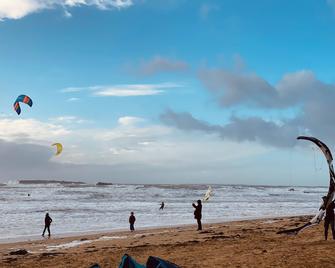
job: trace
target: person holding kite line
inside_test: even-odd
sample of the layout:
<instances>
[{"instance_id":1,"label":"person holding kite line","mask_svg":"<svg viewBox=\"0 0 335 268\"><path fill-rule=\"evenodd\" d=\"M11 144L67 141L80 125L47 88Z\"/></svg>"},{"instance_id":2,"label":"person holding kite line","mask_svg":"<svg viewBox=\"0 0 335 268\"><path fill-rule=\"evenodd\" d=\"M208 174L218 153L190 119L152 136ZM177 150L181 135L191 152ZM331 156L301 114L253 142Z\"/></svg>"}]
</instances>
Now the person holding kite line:
<instances>
[{"instance_id":1,"label":"person holding kite line","mask_svg":"<svg viewBox=\"0 0 335 268\"><path fill-rule=\"evenodd\" d=\"M165 205L164 202L162 202L160 207L159 210L163 210Z\"/></svg>"},{"instance_id":2,"label":"person holding kite line","mask_svg":"<svg viewBox=\"0 0 335 268\"><path fill-rule=\"evenodd\" d=\"M197 200L197 204L199 205L195 205L193 202L192 205L195 209L194 213L194 217L197 221L198 227L197 231L202 230L201 217L202 219L202 205L201 200Z\"/></svg>"},{"instance_id":3,"label":"person holding kite line","mask_svg":"<svg viewBox=\"0 0 335 268\"><path fill-rule=\"evenodd\" d=\"M328 234L328 230L330 224L331 226L332 234L334 241L335 239L335 233L334 218L335 220L334 213L335 204L333 200L328 206L326 210L326 215L324 219L324 232L325 240L327 240ZM323 197L324 203L326 199L326 196Z\"/></svg>"}]
</instances>

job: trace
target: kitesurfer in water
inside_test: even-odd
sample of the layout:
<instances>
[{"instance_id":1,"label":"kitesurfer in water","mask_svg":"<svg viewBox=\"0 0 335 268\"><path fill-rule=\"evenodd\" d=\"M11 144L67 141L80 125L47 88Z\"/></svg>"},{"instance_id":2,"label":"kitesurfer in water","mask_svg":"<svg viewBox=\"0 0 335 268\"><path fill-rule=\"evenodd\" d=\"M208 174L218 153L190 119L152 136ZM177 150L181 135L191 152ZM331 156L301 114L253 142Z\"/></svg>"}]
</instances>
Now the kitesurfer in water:
<instances>
[{"instance_id":1,"label":"kitesurfer in water","mask_svg":"<svg viewBox=\"0 0 335 268\"><path fill-rule=\"evenodd\" d=\"M201 200L197 200L197 204L199 205L195 205L193 202L192 205L195 209L194 213L194 217L197 221L198 227L197 231L202 230L201 217L202 219L202 205Z\"/></svg>"},{"instance_id":2,"label":"kitesurfer in water","mask_svg":"<svg viewBox=\"0 0 335 268\"><path fill-rule=\"evenodd\" d=\"M334 212L335 204L333 200L328 206L326 210L326 215L324 219L324 232L325 240L327 240L328 235L328 231L329 225L331 226L332 234L334 241L335 239L335 235L334 216ZM323 199L324 203L326 200L326 196L324 196Z\"/></svg>"},{"instance_id":3,"label":"kitesurfer in water","mask_svg":"<svg viewBox=\"0 0 335 268\"><path fill-rule=\"evenodd\" d=\"M134 217L134 212L131 212L131 214L129 218L130 229L132 233L135 229L134 228L134 224L136 220L135 215Z\"/></svg>"},{"instance_id":4,"label":"kitesurfer in water","mask_svg":"<svg viewBox=\"0 0 335 268\"><path fill-rule=\"evenodd\" d=\"M50 227L52 220L50 216L49 217L49 213L46 213L45 218L45 226L43 231L42 236L44 236L46 230L48 230L48 237L52 236L51 235L50 231Z\"/></svg>"},{"instance_id":5,"label":"kitesurfer in water","mask_svg":"<svg viewBox=\"0 0 335 268\"><path fill-rule=\"evenodd\" d=\"M165 205L164 202L162 202L160 207L159 210L163 210Z\"/></svg>"}]
</instances>

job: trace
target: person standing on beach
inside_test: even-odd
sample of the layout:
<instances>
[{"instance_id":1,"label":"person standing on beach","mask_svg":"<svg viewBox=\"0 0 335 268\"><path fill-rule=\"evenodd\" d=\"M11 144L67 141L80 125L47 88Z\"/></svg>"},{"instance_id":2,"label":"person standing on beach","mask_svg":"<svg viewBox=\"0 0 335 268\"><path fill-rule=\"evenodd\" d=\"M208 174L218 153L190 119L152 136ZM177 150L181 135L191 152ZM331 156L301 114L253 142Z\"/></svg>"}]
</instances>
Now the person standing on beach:
<instances>
[{"instance_id":1,"label":"person standing on beach","mask_svg":"<svg viewBox=\"0 0 335 268\"><path fill-rule=\"evenodd\" d=\"M160 207L159 210L163 210L165 205L164 202L162 202Z\"/></svg>"},{"instance_id":2,"label":"person standing on beach","mask_svg":"<svg viewBox=\"0 0 335 268\"><path fill-rule=\"evenodd\" d=\"M198 227L197 231L202 230L201 217L202 219L202 205L201 200L197 200L197 204L199 205L195 205L193 202L192 205L195 209L194 213L194 217L197 221Z\"/></svg>"},{"instance_id":3,"label":"person standing on beach","mask_svg":"<svg viewBox=\"0 0 335 268\"><path fill-rule=\"evenodd\" d=\"M130 228L130 229L132 233L135 229L134 228L134 224L136 220L135 215L134 217L134 212L131 212L131 214L129 218Z\"/></svg>"},{"instance_id":4,"label":"person standing on beach","mask_svg":"<svg viewBox=\"0 0 335 268\"><path fill-rule=\"evenodd\" d=\"M334 212L335 204L333 200L328 206L326 210L326 215L324 219L324 232L325 240L327 240L328 234L328 230L330 224L331 226L332 234L334 241L335 239L335 230L334 221L335 217L334 216ZM324 202L326 200L326 196L324 196L323 198Z\"/></svg>"},{"instance_id":5,"label":"person standing on beach","mask_svg":"<svg viewBox=\"0 0 335 268\"><path fill-rule=\"evenodd\" d=\"M52 236L51 235L50 231L50 227L52 220L50 216L49 217L49 213L46 213L45 218L45 225L42 235L44 238L45 231L48 230L48 237Z\"/></svg>"}]
</instances>

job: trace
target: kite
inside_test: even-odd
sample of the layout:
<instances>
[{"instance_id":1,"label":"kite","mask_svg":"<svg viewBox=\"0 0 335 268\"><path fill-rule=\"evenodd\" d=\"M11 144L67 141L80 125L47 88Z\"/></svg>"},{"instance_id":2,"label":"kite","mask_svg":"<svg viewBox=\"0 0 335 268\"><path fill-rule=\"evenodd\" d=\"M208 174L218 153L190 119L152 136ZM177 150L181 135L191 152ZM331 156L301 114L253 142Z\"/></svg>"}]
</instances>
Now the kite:
<instances>
[{"instance_id":1,"label":"kite","mask_svg":"<svg viewBox=\"0 0 335 268\"><path fill-rule=\"evenodd\" d=\"M292 234L296 235L297 234L304 229L315 225L320 223L322 220L325 214L326 209L330 205L333 200L335 191L335 175L333 165L333 158L331 152L325 143L324 143L316 138L312 137L300 136L296 139L303 140L307 140L312 142L318 146L323 153L327 161L328 165L330 178L328 192L325 198L323 198L323 202L319 210L319 211L310 221L303 225L299 227L291 229L279 231L277 234L285 233L286 234Z\"/></svg>"},{"instance_id":2,"label":"kite","mask_svg":"<svg viewBox=\"0 0 335 268\"><path fill-rule=\"evenodd\" d=\"M203 198L203 202L208 201L211 196L212 192L212 189L210 185L209 187L205 194Z\"/></svg>"},{"instance_id":3,"label":"kite","mask_svg":"<svg viewBox=\"0 0 335 268\"><path fill-rule=\"evenodd\" d=\"M21 112L21 108L19 102L25 103L26 104L30 106L31 108L33 104L33 103L30 97L26 95L20 95L20 97L19 95L13 105L14 106L14 110L16 111L19 116Z\"/></svg>"},{"instance_id":4,"label":"kite","mask_svg":"<svg viewBox=\"0 0 335 268\"><path fill-rule=\"evenodd\" d=\"M53 144L52 145L52 146L56 146L56 150L57 149L55 156L56 155L62 154L61 153L63 149L63 147L61 143L55 143Z\"/></svg>"}]
</instances>

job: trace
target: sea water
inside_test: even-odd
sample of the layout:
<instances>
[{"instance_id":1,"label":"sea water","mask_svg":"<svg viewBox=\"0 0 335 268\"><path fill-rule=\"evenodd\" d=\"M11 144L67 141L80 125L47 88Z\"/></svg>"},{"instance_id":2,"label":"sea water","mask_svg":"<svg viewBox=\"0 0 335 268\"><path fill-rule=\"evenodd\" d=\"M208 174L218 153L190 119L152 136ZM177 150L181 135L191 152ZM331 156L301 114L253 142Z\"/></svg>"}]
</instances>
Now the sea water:
<instances>
[{"instance_id":1,"label":"sea water","mask_svg":"<svg viewBox=\"0 0 335 268\"><path fill-rule=\"evenodd\" d=\"M118 185L99 186L86 184L78 185L67 185L55 183L47 184L30 184L10 183L0 187L0 241L17 240L25 240L35 236L40 236L44 226L44 216L48 211L53 220L51 228L53 234L59 235L116 230L128 228L128 220L131 210L135 213L136 219L135 228L170 226L194 223L192 202L202 198L208 187L207 185ZM327 191L327 187L294 187L294 191L288 191L293 187L255 186L218 185L211 185L213 189L213 194L209 201L203 204L203 223L283 216L313 214L317 212L322 197ZM166 202L164 210L158 210L162 201Z\"/></svg>"}]
</instances>

